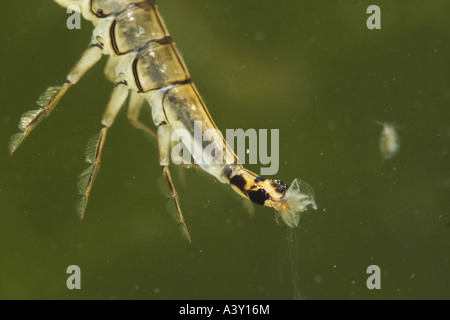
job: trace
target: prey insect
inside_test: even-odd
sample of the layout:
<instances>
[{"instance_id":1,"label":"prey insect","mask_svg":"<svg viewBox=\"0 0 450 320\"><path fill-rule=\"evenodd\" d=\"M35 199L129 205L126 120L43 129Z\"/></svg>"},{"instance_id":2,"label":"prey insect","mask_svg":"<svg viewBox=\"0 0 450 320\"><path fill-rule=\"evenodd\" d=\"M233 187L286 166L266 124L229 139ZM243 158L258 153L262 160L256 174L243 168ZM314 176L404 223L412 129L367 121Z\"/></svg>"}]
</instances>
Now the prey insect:
<instances>
[{"instance_id":1,"label":"prey insect","mask_svg":"<svg viewBox=\"0 0 450 320\"><path fill-rule=\"evenodd\" d=\"M400 139L396 129L398 128L395 124L386 122L382 123L381 121L376 123L382 126L382 130L380 136L379 142L379 146L383 159L390 159L394 157L398 154L400 147Z\"/></svg>"},{"instance_id":2,"label":"prey insect","mask_svg":"<svg viewBox=\"0 0 450 320\"><path fill-rule=\"evenodd\" d=\"M194 138L194 123L200 121L202 125L202 130L217 129L189 74L188 70L172 38L171 38L154 0L54 0L60 5L66 8L75 5L86 20L91 21L95 27L89 46L67 75L66 80L62 85L48 88L37 102L39 108L24 114L19 123L20 132L12 136L9 147L11 156L29 134L43 119L49 115L67 91L74 85L105 55L109 57L105 70L106 75L115 85L101 121L100 133L87 144L86 159L90 166L80 175L79 190L81 198L78 210L80 217L84 218L89 198L95 178L100 168L102 154L108 131L112 126L118 113L129 96L128 117L132 125L158 141L159 161L177 212L177 219L189 241L192 241L179 203L179 197L172 180L169 164L171 149L171 134L178 129L187 130ZM239 195L257 204L275 208L277 220L290 227L298 226L301 213L309 207L316 208L312 189L301 180L295 179L290 187L279 180L266 179L244 168L221 134L214 140L220 147L219 157L225 158L225 154L232 154L231 161L204 163L198 161L200 168L215 177L221 182L229 184ZM156 132L138 119L143 107L151 107L153 121L156 127ZM205 148L204 141L194 139L193 144L200 148Z\"/></svg>"}]
</instances>

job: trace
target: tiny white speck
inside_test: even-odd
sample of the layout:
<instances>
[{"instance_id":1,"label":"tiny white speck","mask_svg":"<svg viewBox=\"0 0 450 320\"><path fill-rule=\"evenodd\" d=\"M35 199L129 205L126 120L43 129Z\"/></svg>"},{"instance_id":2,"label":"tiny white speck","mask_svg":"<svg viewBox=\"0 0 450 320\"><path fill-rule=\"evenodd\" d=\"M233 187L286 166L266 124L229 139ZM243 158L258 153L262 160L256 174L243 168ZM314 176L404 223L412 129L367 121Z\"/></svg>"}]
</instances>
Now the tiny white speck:
<instances>
[{"instance_id":1,"label":"tiny white speck","mask_svg":"<svg viewBox=\"0 0 450 320\"><path fill-rule=\"evenodd\" d=\"M257 32L256 32L254 36L257 41L260 42L265 40L266 36L264 32L260 31L259 31Z\"/></svg>"},{"instance_id":2,"label":"tiny white speck","mask_svg":"<svg viewBox=\"0 0 450 320\"><path fill-rule=\"evenodd\" d=\"M320 284L322 281L322 279L320 275L315 275L314 278L315 283Z\"/></svg>"}]
</instances>

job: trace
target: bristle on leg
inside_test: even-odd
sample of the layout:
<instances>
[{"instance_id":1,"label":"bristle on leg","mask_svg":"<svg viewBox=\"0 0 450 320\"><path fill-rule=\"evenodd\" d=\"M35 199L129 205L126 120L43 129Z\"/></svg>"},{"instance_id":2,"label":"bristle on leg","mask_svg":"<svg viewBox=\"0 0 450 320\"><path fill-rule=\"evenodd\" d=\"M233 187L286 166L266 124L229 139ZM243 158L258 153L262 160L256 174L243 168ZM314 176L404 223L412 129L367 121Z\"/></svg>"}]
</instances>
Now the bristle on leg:
<instances>
[{"instance_id":1,"label":"bristle on leg","mask_svg":"<svg viewBox=\"0 0 450 320\"><path fill-rule=\"evenodd\" d=\"M58 86L54 86L47 88L45 92L39 97L36 103L40 108L35 110L31 110L26 112L22 115L18 125L18 127L21 132L13 135L10 140L9 147L9 151L11 156L14 154L20 145L34 128L49 114L65 91L60 90L64 87Z\"/></svg>"}]
</instances>

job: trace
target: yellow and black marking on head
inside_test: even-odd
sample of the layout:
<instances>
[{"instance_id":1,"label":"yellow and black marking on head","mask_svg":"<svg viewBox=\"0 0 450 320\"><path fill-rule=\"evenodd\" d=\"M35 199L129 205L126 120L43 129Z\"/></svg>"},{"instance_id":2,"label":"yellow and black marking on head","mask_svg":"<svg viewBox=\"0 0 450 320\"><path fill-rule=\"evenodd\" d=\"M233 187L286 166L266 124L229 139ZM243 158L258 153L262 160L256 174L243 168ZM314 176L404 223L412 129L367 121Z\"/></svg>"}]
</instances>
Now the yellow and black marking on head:
<instances>
[{"instance_id":1,"label":"yellow and black marking on head","mask_svg":"<svg viewBox=\"0 0 450 320\"><path fill-rule=\"evenodd\" d=\"M277 213L289 227L294 227L298 225L300 217L300 212L306 211L309 206L316 210L317 208L314 198L314 193L311 187L306 183L298 179L294 180L290 187L280 180L271 180L257 175L239 166L233 166L224 170L224 174L229 180L230 184L235 191L242 196L247 198L257 204L273 208L277 211Z\"/></svg>"},{"instance_id":2,"label":"yellow and black marking on head","mask_svg":"<svg viewBox=\"0 0 450 320\"><path fill-rule=\"evenodd\" d=\"M266 205L275 199L282 197L284 193L288 188L282 181L276 180L272 180L256 175L251 172L244 169L242 169L235 172L231 173L229 177L230 184L234 190L258 205Z\"/></svg>"}]
</instances>

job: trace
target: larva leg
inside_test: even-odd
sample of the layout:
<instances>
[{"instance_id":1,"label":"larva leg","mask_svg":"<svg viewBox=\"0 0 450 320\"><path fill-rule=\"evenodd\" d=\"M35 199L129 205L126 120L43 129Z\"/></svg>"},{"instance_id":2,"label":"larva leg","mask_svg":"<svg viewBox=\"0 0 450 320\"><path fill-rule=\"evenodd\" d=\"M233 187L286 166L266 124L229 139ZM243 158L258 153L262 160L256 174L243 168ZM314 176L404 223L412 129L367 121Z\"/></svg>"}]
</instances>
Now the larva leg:
<instances>
[{"instance_id":1,"label":"larva leg","mask_svg":"<svg viewBox=\"0 0 450 320\"><path fill-rule=\"evenodd\" d=\"M248 201L248 199L242 199L242 203L245 209L246 209L248 214L250 218L254 218L254 207L252 203L253 202Z\"/></svg>"},{"instance_id":2,"label":"larva leg","mask_svg":"<svg viewBox=\"0 0 450 320\"><path fill-rule=\"evenodd\" d=\"M80 216L83 220L84 218L89 196L96 176L100 168L101 157L107 132L112 125L118 113L125 102L128 95L129 90L126 84L121 82L122 83L117 83L113 91L102 119L102 127L99 134L89 141L86 152L86 162L91 165L79 176L79 182L78 186L79 192L82 197L78 210Z\"/></svg>"},{"instance_id":3,"label":"larva leg","mask_svg":"<svg viewBox=\"0 0 450 320\"><path fill-rule=\"evenodd\" d=\"M181 187L183 192L185 191L187 187L186 180L186 166L183 165L179 165L179 177L181 181Z\"/></svg>"},{"instance_id":4,"label":"larva leg","mask_svg":"<svg viewBox=\"0 0 450 320\"><path fill-rule=\"evenodd\" d=\"M137 92L133 91L130 97L130 101L128 109L128 118L131 124L136 128L141 131L149 138L153 141L157 141L158 137L156 132L150 128L144 123L139 120L139 116L146 101L142 96L142 95ZM185 165L179 165L179 174L181 181L182 190L184 191L186 188Z\"/></svg>"},{"instance_id":5,"label":"larva leg","mask_svg":"<svg viewBox=\"0 0 450 320\"><path fill-rule=\"evenodd\" d=\"M11 156L14 154L19 146L29 134L43 119L49 115L59 101L69 89L71 87L77 83L85 73L101 59L102 55L102 50L100 46L96 45L91 45L83 54L79 60L68 74L66 82L61 86L53 86L48 88L40 97L37 102L39 109L30 111L23 114L19 123L19 128L21 132L13 135L10 140L9 149Z\"/></svg>"},{"instance_id":6,"label":"larva leg","mask_svg":"<svg viewBox=\"0 0 450 320\"><path fill-rule=\"evenodd\" d=\"M109 56L104 71L105 75L107 78L109 80L114 83L116 82L116 68L118 64L119 61L117 57L113 56Z\"/></svg>"},{"instance_id":7,"label":"larva leg","mask_svg":"<svg viewBox=\"0 0 450 320\"><path fill-rule=\"evenodd\" d=\"M163 170L163 173L167 181L172 199L173 199L177 213L177 219L180 224L182 228L183 232L189 241L192 242L190 235L183 216L179 202L179 197L174 186L171 175L169 170L170 148L171 137L172 129L164 122L158 126L158 142L160 157L160 164Z\"/></svg>"},{"instance_id":8,"label":"larva leg","mask_svg":"<svg viewBox=\"0 0 450 320\"><path fill-rule=\"evenodd\" d=\"M130 122L134 127L141 131L153 140L153 139L157 139L157 134L150 128L145 124L139 120L139 116L141 112L143 106L146 101L142 94L133 91L130 98L130 101L127 115Z\"/></svg>"},{"instance_id":9,"label":"larva leg","mask_svg":"<svg viewBox=\"0 0 450 320\"><path fill-rule=\"evenodd\" d=\"M76 6L81 7L81 6L84 1L85 0L55 0L55 2L59 4L61 6L67 8L70 6Z\"/></svg>"}]
</instances>

